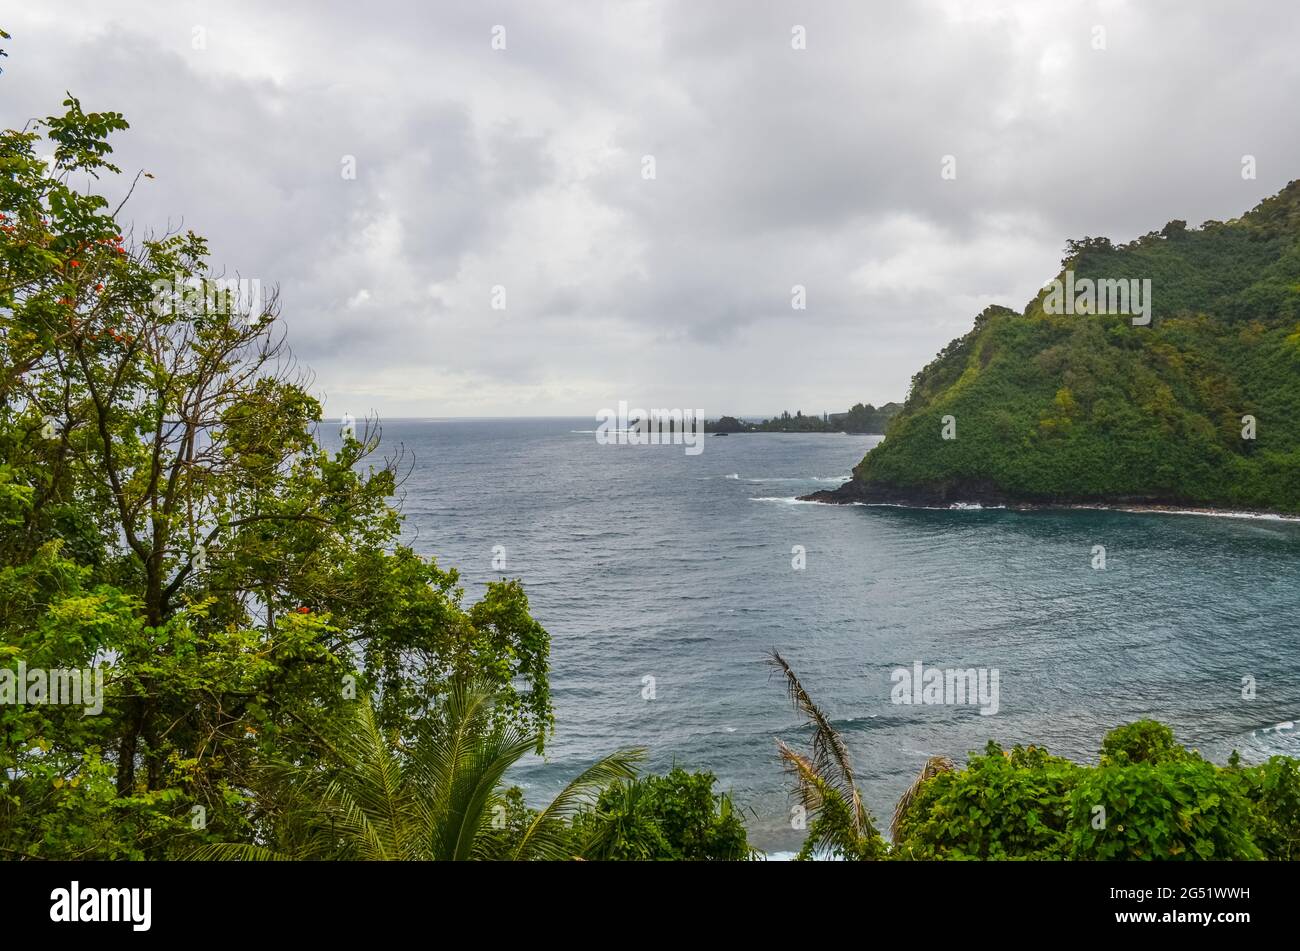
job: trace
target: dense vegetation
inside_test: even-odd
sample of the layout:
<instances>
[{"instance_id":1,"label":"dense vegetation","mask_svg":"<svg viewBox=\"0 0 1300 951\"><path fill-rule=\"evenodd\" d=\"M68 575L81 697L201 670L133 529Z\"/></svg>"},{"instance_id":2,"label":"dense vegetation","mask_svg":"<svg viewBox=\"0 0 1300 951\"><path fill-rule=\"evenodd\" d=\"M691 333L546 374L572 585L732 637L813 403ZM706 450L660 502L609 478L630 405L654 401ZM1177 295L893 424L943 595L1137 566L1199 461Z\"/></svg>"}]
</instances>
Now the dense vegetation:
<instances>
[{"instance_id":1,"label":"dense vegetation","mask_svg":"<svg viewBox=\"0 0 1300 951\"><path fill-rule=\"evenodd\" d=\"M972 331L950 343L914 377L908 398L882 443L866 456L838 498L929 503L947 501L1128 501L1300 512L1300 189L1298 181L1238 219L1190 229L1179 220L1122 246L1100 237L1069 243L1063 267L1080 279L1151 279L1151 325L1135 326L1128 315L1047 313L1043 291L1020 313L993 305L978 316Z\"/></svg>"},{"instance_id":2,"label":"dense vegetation","mask_svg":"<svg viewBox=\"0 0 1300 951\"><path fill-rule=\"evenodd\" d=\"M1216 766L1176 743L1168 726L1143 720L1114 729L1104 737L1097 766L1078 765L1034 746L1006 750L991 742L961 770L944 757L932 758L896 806L891 825L892 844L886 845L861 800L846 746L784 660L775 652L772 659L813 731L812 755L805 755L778 741L780 752L795 779L800 801L808 812L808 838L799 858L827 855L843 859L958 860L1291 860L1300 855L1300 761L1278 755L1257 766L1244 766L1234 754L1227 766Z\"/></svg>"},{"instance_id":3,"label":"dense vegetation","mask_svg":"<svg viewBox=\"0 0 1300 951\"><path fill-rule=\"evenodd\" d=\"M392 505L402 460L375 460L381 435L375 423L346 429L341 450L328 454L316 439L322 410L284 344L275 296L248 304L207 277L206 244L190 231L125 242L116 213L95 183L117 176L108 137L127 126L119 113L84 111L72 98L65 114L0 137L0 670L89 670L106 671L102 711L83 716L84 705L0 702L0 855L19 858L153 858L201 854L456 858L489 855L522 807L501 781L505 770L528 750L543 751L554 724L549 687L549 635L533 617L518 581L495 581L477 603L466 604L456 574L398 542L400 517ZM514 857L574 855L585 842L557 847L558 828L605 789L632 778L637 751L621 751L586 770L508 849ZM681 811L730 808L706 777L681 790ZM713 847L677 844L670 829L659 840L699 857ZM638 813L642 842L657 819L651 808Z\"/></svg>"},{"instance_id":4,"label":"dense vegetation","mask_svg":"<svg viewBox=\"0 0 1300 951\"><path fill-rule=\"evenodd\" d=\"M883 434L888 423L902 408L902 404L891 402L877 408L869 404L856 403L849 411L841 413L824 413L821 417L804 415L800 410L794 414L784 411L780 416L754 423L744 421L732 416L724 416L717 420L706 421L705 428L708 432L736 433L745 432L818 432L860 434Z\"/></svg>"}]
</instances>

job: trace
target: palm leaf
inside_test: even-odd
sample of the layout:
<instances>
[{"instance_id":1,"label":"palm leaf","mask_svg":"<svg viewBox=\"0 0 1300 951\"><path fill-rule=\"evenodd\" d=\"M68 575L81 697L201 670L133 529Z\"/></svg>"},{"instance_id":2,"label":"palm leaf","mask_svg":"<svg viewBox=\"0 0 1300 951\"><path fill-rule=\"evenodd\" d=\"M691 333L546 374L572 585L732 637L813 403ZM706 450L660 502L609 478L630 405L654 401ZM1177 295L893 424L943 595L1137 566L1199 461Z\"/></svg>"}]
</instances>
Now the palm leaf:
<instances>
[{"instance_id":1,"label":"palm leaf","mask_svg":"<svg viewBox=\"0 0 1300 951\"><path fill-rule=\"evenodd\" d=\"M453 684L445 709L445 719L440 730L425 730L415 746L413 767L421 785L421 815L425 829L428 859L463 860L473 857L477 838L488 822L489 809L497 800L497 790L507 769L536 745L537 738L495 715L495 688L482 682L458 681Z\"/></svg>"},{"instance_id":2,"label":"palm leaf","mask_svg":"<svg viewBox=\"0 0 1300 951\"><path fill-rule=\"evenodd\" d=\"M812 759L806 761L810 769L828 786L835 790L848 806L855 833L861 835L870 824L855 779L848 750L838 732L834 729L825 713L815 704L788 663L777 650L771 649L768 664L783 676L792 702L814 728Z\"/></svg>"},{"instance_id":3,"label":"palm leaf","mask_svg":"<svg viewBox=\"0 0 1300 951\"><path fill-rule=\"evenodd\" d=\"M522 730L498 705L498 688L486 682L457 678L433 722L421 725L407 748L381 731L368 697L357 700L350 714L316 736L322 756L308 764L281 764L266 770L270 795L271 837L280 847L216 843L195 851L193 858L232 860L348 858L368 860L461 860L480 857L493 807L500 803L505 773L538 743L537 732ZM566 857L566 822L605 786L635 776L635 764L645 756L642 749L627 749L603 758L578 775L532 822L512 855L518 859Z\"/></svg>"},{"instance_id":4,"label":"palm leaf","mask_svg":"<svg viewBox=\"0 0 1300 951\"><path fill-rule=\"evenodd\" d=\"M572 857L565 847L567 827L564 823L592 800L605 787L617 781L635 778L636 764L645 759L646 751L640 747L618 751L601 759L577 776L534 818L518 844L513 855L514 859L556 859Z\"/></svg>"}]
</instances>

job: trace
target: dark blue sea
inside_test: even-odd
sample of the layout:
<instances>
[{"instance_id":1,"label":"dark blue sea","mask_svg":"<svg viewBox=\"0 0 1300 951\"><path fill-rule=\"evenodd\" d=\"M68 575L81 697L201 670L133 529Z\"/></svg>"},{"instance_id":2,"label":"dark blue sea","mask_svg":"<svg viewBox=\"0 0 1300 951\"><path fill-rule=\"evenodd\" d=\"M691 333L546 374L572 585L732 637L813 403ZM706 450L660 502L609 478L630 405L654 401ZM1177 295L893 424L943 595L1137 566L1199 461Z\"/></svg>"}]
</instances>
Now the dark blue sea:
<instances>
[{"instance_id":1,"label":"dark blue sea","mask_svg":"<svg viewBox=\"0 0 1300 951\"><path fill-rule=\"evenodd\" d=\"M598 445L592 419L392 420L383 424L384 447L404 446L415 465L403 488L408 540L421 552L460 570L469 602L500 575L523 579L534 614L552 635L552 679L558 724L545 758L528 761L511 775L533 802L543 801L600 754L625 746L647 746L655 771L678 765L711 771L747 812L752 842L774 853L797 848L803 835L791 829L789 784L777 759L775 738L806 746L808 735L764 661L769 648L779 648L846 738L869 806L883 827L897 798L931 754L959 759L988 742L1045 744L1052 752L1093 762L1103 734L1115 725L1147 716L1172 724L1179 739L1221 762L1236 747L1250 760L1280 751L1300 756L1300 738L1289 722L1300 714L1300 523L1277 520L1094 511L921 510L795 503L795 496L839 484L880 436L744 434L706 438L699 456L676 446ZM1001 678L999 711L987 717L976 706L891 704L891 670L919 662L940 667L997 669ZM492 570L494 545L505 548L505 572ZM793 546L805 547L806 568L792 568ZM1092 568L1097 544L1106 549L1106 569ZM1255 699L1242 698L1246 677L1253 678Z\"/></svg>"}]
</instances>

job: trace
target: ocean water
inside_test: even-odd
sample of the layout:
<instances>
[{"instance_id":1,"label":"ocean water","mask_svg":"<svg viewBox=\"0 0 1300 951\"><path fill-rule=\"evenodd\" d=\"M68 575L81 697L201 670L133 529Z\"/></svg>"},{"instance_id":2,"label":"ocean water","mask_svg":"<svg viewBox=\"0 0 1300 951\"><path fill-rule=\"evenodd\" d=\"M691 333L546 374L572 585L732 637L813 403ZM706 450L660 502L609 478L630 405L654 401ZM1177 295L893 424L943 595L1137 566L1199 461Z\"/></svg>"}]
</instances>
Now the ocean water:
<instances>
[{"instance_id":1,"label":"ocean water","mask_svg":"<svg viewBox=\"0 0 1300 951\"><path fill-rule=\"evenodd\" d=\"M883 827L897 798L931 754L959 760L990 740L1044 744L1054 753L1094 762L1103 733L1120 723L1151 716L1172 724L1179 739L1221 762L1235 748L1252 761L1278 751L1300 756L1300 735L1290 725L1300 714L1300 522L1094 511L921 510L795 503L795 496L838 484L880 436L744 434L706 438L701 455L686 455L682 446L597 445L592 419L394 420L383 424L384 449L406 448L413 467L403 489L407 539L420 551L460 570L469 602L501 574L523 580L535 615L552 635L552 682L558 723L545 758L530 758L510 775L533 803L545 800L596 757L621 746L648 746L651 769L708 769L746 812L753 843L774 852L797 848L803 836L790 827L790 785L777 759L775 738L806 748L809 735L764 661L768 649L779 648L845 738L869 806ZM929 666L998 670L999 710L991 716L970 705L904 705L891 702L891 671L920 661ZM505 572L492 570L494 545L505 548ZM1106 548L1106 570L1091 567L1096 544ZM804 546L806 567L794 569L792 546ZM1245 677L1254 678L1255 699L1242 699Z\"/></svg>"}]
</instances>

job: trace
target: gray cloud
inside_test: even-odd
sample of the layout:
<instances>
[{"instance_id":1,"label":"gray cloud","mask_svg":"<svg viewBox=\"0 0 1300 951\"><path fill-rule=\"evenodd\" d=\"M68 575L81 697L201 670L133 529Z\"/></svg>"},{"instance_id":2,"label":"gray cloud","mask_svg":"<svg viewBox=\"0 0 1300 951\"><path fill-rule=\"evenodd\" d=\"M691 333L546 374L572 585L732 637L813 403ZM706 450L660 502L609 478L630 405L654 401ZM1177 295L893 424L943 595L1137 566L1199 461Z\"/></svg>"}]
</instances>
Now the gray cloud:
<instances>
[{"instance_id":1,"label":"gray cloud","mask_svg":"<svg viewBox=\"0 0 1300 951\"><path fill-rule=\"evenodd\" d=\"M155 173L128 206L138 230L185 223L211 238L214 267L279 284L294 350L313 368L330 410L405 415L589 414L620 399L705 408L709 413L840 409L856 401L901 398L912 374L991 301L1020 307L1055 270L1066 238L1096 233L1124 240L1175 219L1232 218L1300 174L1300 131L1292 121L1300 26L1286 1L1043 4L1038 2L600 4L555 2L319 4L66 2L8 13L9 55L0 88L7 126L56 111L66 88L91 108L122 110L134 126L117 148L122 165ZM807 286L808 310L790 310L791 285ZM1259 180L1241 180L1241 155L1257 156ZM956 156L957 180L940 179L942 156ZM493 285L506 287L507 310L489 307ZM490 49L491 28L506 27L507 50ZM807 28L807 50L790 49L794 25ZM657 178L641 178L642 155L655 156ZM356 158L356 180L340 176L345 155ZM1095 27L1105 29L1105 50L1093 49Z\"/></svg>"}]
</instances>

